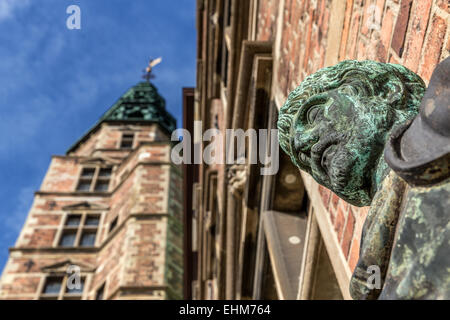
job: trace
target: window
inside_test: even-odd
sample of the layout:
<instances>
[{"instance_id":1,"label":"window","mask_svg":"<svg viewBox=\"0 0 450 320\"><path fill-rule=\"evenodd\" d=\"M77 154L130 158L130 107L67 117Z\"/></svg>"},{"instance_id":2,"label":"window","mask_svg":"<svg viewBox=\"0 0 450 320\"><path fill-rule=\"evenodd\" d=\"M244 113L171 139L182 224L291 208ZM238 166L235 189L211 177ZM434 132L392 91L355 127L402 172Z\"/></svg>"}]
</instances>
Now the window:
<instances>
[{"instance_id":1,"label":"window","mask_svg":"<svg viewBox=\"0 0 450 320\"><path fill-rule=\"evenodd\" d=\"M85 278L81 277L80 281L79 286L74 285L76 284L73 280L69 281L69 275L62 275L60 276L48 276L45 280L45 282L40 295L40 300L81 300L84 288Z\"/></svg>"},{"instance_id":2,"label":"window","mask_svg":"<svg viewBox=\"0 0 450 320\"><path fill-rule=\"evenodd\" d=\"M222 72L222 79L224 87L227 87L228 75L228 66L229 52L227 47L225 45L223 48L223 53Z\"/></svg>"},{"instance_id":3,"label":"window","mask_svg":"<svg viewBox=\"0 0 450 320\"><path fill-rule=\"evenodd\" d=\"M46 279L46 282L44 286L43 293L47 295L59 295L61 289L63 278L61 277L51 277Z\"/></svg>"},{"instance_id":4,"label":"window","mask_svg":"<svg viewBox=\"0 0 450 320\"><path fill-rule=\"evenodd\" d=\"M112 221L110 225L109 232L110 233L116 228L118 220L118 216L116 216Z\"/></svg>"},{"instance_id":5,"label":"window","mask_svg":"<svg viewBox=\"0 0 450 320\"><path fill-rule=\"evenodd\" d=\"M105 284L103 284L97 291L96 293L95 300L103 300L104 298L104 292Z\"/></svg>"},{"instance_id":6,"label":"window","mask_svg":"<svg viewBox=\"0 0 450 320\"><path fill-rule=\"evenodd\" d=\"M131 149L133 146L134 134L132 133L124 133L122 136L122 138L120 146L121 149Z\"/></svg>"},{"instance_id":7,"label":"window","mask_svg":"<svg viewBox=\"0 0 450 320\"><path fill-rule=\"evenodd\" d=\"M228 0L225 9L226 10L225 17L226 17L225 20L226 26L230 26L231 24L231 19L232 5L232 1L230 0Z\"/></svg>"},{"instance_id":8,"label":"window","mask_svg":"<svg viewBox=\"0 0 450 320\"><path fill-rule=\"evenodd\" d=\"M85 222L85 225L90 226L98 226L99 224L99 216L93 215L88 215Z\"/></svg>"},{"instance_id":9,"label":"window","mask_svg":"<svg viewBox=\"0 0 450 320\"><path fill-rule=\"evenodd\" d=\"M100 168L99 172L95 186L95 191L107 192L108 190L111 174L112 168L110 167L106 168Z\"/></svg>"},{"instance_id":10,"label":"window","mask_svg":"<svg viewBox=\"0 0 450 320\"><path fill-rule=\"evenodd\" d=\"M67 226L78 226L80 224L81 220L81 215L72 215L68 217L66 223Z\"/></svg>"},{"instance_id":11,"label":"window","mask_svg":"<svg viewBox=\"0 0 450 320\"><path fill-rule=\"evenodd\" d=\"M86 214L81 213L79 214L71 214L67 216L61 235L58 245L61 247L91 247L95 246L97 232L100 220L100 214Z\"/></svg>"},{"instance_id":12,"label":"window","mask_svg":"<svg viewBox=\"0 0 450 320\"><path fill-rule=\"evenodd\" d=\"M62 235L59 245L63 247L73 247L75 242L76 236L76 231L66 230L65 230Z\"/></svg>"},{"instance_id":13,"label":"window","mask_svg":"<svg viewBox=\"0 0 450 320\"><path fill-rule=\"evenodd\" d=\"M79 181L77 187L76 191L89 192L93 191L100 192L107 192L109 188L109 185L112 171L112 167L86 167L82 169Z\"/></svg>"}]
</instances>

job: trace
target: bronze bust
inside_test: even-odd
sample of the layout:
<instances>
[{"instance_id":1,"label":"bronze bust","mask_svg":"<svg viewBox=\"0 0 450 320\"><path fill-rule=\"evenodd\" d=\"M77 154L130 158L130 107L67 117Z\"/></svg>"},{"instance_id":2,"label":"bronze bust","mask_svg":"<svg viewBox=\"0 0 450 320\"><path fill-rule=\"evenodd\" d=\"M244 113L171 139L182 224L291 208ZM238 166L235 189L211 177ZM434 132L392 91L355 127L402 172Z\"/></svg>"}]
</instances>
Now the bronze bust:
<instances>
[{"instance_id":1,"label":"bronze bust","mask_svg":"<svg viewBox=\"0 0 450 320\"><path fill-rule=\"evenodd\" d=\"M420 77L403 66L372 61L343 61L335 66L322 69L306 78L289 96L279 115L278 124L280 145L298 167L308 172L320 184L330 189L347 202L357 206L371 205L364 227L361 243L360 258L354 272L350 286L351 296L356 299L429 299L450 298L450 260L449 256L450 240L449 232L450 184L449 160L450 152L450 129L449 90L450 58L441 63L434 73L426 94L424 83ZM379 266L381 276L382 288L370 288L367 280L370 275L367 271L370 266Z\"/></svg>"}]
</instances>

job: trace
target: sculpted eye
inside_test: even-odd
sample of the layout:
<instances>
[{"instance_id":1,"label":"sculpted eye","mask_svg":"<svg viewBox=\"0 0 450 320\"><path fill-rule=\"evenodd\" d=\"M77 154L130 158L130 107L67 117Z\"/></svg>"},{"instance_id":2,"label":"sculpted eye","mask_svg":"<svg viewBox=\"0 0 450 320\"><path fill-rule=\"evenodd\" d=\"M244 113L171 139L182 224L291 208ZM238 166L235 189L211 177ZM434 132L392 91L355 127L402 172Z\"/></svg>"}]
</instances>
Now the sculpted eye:
<instances>
[{"instance_id":1,"label":"sculpted eye","mask_svg":"<svg viewBox=\"0 0 450 320\"><path fill-rule=\"evenodd\" d=\"M307 113L307 120L309 124L312 124L315 120L317 116L318 115L320 110L320 106L315 106L311 108L310 108Z\"/></svg>"},{"instance_id":2,"label":"sculpted eye","mask_svg":"<svg viewBox=\"0 0 450 320\"><path fill-rule=\"evenodd\" d=\"M321 110L323 111L323 104L325 104L328 100L328 98L326 94L319 94L314 96L309 99L304 103L299 111L299 120L303 122L306 122L310 124L314 121Z\"/></svg>"},{"instance_id":3,"label":"sculpted eye","mask_svg":"<svg viewBox=\"0 0 450 320\"><path fill-rule=\"evenodd\" d=\"M358 88L348 84L344 85L338 90L342 93L350 95L358 95L359 93Z\"/></svg>"},{"instance_id":4,"label":"sculpted eye","mask_svg":"<svg viewBox=\"0 0 450 320\"><path fill-rule=\"evenodd\" d=\"M364 83L360 81L353 81L351 82L343 85L339 88L339 92L345 94L356 96L366 96L370 94L372 92L368 86Z\"/></svg>"}]
</instances>

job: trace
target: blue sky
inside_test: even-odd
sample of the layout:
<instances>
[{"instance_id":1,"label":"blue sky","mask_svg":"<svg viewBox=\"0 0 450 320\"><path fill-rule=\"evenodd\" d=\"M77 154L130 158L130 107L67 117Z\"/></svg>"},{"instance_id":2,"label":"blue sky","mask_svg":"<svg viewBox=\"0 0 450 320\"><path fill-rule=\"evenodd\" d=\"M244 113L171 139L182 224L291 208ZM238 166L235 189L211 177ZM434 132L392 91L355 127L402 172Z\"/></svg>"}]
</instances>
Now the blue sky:
<instances>
[{"instance_id":1,"label":"blue sky","mask_svg":"<svg viewBox=\"0 0 450 320\"><path fill-rule=\"evenodd\" d=\"M38 190L50 162L51 155L62 154L130 87L141 81L142 71L146 66L150 57L163 57L163 62L155 68L156 78L152 80L166 100L168 109L177 119L177 124L181 127L181 87L195 85L196 44L195 33L195 0L0 0L0 271L4 267L8 254L8 248L13 246L22 227L33 199L33 192ZM66 26L67 15L66 8L74 3L81 8L81 30L69 30Z\"/></svg>"}]
</instances>

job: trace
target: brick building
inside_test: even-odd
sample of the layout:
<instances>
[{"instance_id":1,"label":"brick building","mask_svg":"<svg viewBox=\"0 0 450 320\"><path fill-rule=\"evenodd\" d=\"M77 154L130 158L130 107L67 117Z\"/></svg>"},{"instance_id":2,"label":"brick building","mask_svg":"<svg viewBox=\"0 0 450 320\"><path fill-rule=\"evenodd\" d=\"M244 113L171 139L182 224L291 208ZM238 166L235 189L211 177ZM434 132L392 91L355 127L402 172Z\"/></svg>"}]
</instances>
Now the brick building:
<instances>
[{"instance_id":1,"label":"brick building","mask_svg":"<svg viewBox=\"0 0 450 320\"><path fill-rule=\"evenodd\" d=\"M34 201L25 224L14 247L10 248L10 255L1 279L0 299L173 299L182 297L182 213L181 170L170 162L170 134L175 129L176 121L165 109L165 101L150 82L141 82L127 91L101 118L97 123L62 156L53 156L49 168L40 188L35 194ZM73 277L77 272L80 286L73 286L77 280Z\"/></svg>"},{"instance_id":2,"label":"brick building","mask_svg":"<svg viewBox=\"0 0 450 320\"><path fill-rule=\"evenodd\" d=\"M449 2L444 0L197 0L198 62L193 121L202 121L202 128L195 132L194 143L205 145L200 136L209 128L215 128L223 132L227 129L276 129L277 110L282 106L288 95L306 76L322 68L346 59L369 60L402 64L420 75L427 83L436 65L450 54ZM247 163L243 165L211 164L200 165L187 196L193 195L192 214L192 249L188 252L192 276L186 296L198 299L259 299L350 299L348 288L351 275L358 259L361 231L368 209L351 206L325 188L318 185L308 174L298 171L280 150L280 167L276 175L261 175L259 171L262 165Z\"/></svg>"}]
</instances>

